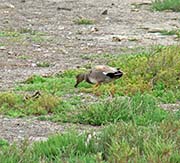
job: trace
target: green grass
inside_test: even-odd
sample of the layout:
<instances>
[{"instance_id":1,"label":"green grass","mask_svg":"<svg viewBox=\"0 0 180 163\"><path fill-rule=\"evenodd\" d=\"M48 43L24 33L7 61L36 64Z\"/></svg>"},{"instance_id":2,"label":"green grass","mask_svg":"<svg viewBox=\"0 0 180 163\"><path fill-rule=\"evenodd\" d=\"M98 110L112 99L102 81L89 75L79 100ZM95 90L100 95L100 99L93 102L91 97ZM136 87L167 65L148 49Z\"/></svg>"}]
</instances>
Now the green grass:
<instances>
[{"instance_id":1,"label":"green grass","mask_svg":"<svg viewBox=\"0 0 180 163\"><path fill-rule=\"evenodd\" d=\"M93 20L85 18L81 18L74 20L74 23L80 25L91 25L95 23Z\"/></svg>"},{"instance_id":2,"label":"green grass","mask_svg":"<svg viewBox=\"0 0 180 163\"><path fill-rule=\"evenodd\" d=\"M9 146L9 145L8 141L4 140L5 139L0 139L0 148L3 148Z\"/></svg>"},{"instance_id":3,"label":"green grass","mask_svg":"<svg viewBox=\"0 0 180 163\"><path fill-rule=\"evenodd\" d=\"M37 62L37 67L50 67L50 63L48 62L39 62L38 64Z\"/></svg>"},{"instance_id":4,"label":"green grass","mask_svg":"<svg viewBox=\"0 0 180 163\"><path fill-rule=\"evenodd\" d=\"M108 101L91 105L89 106L80 106L85 108L76 116L77 118L77 122L85 124L98 125L102 125L110 123L116 123L123 120L124 122L128 122L131 121L139 125L146 125L151 124L156 122L160 122L164 119L168 117L168 113L157 106L155 100L152 96L148 95L142 95L138 94L130 98L120 99L118 98ZM71 120L73 117L72 115Z\"/></svg>"},{"instance_id":5,"label":"green grass","mask_svg":"<svg viewBox=\"0 0 180 163\"><path fill-rule=\"evenodd\" d=\"M16 57L19 59L24 60L26 60L31 58L31 57L27 55L21 55Z\"/></svg>"},{"instance_id":6,"label":"green grass","mask_svg":"<svg viewBox=\"0 0 180 163\"><path fill-rule=\"evenodd\" d=\"M162 35L174 35L178 38L180 38L180 29L176 29L178 30L169 30L171 31L164 30L160 32Z\"/></svg>"},{"instance_id":7,"label":"green grass","mask_svg":"<svg viewBox=\"0 0 180 163\"><path fill-rule=\"evenodd\" d=\"M166 10L171 10L177 12L179 12L180 10L180 1L178 0L153 0L152 7L154 9L159 11Z\"/></svg>"},{"instance_id":8,"label":"green grass","mask_svg":"<svg viewBox=\"0 0 180 163\"><path fill-rule=\"evenodd\" d=\"M3 93L0 93L0 112L1 114L5 114L10 116L19 117L27 115L42 115L54 112L55 108L57 107L60 102L60 100L58 97L50 95L45 93L37 99L31 99L25 100L23 96L23 95L18 94L14 93L7 92Z\"/></svg>"}]
</instances>

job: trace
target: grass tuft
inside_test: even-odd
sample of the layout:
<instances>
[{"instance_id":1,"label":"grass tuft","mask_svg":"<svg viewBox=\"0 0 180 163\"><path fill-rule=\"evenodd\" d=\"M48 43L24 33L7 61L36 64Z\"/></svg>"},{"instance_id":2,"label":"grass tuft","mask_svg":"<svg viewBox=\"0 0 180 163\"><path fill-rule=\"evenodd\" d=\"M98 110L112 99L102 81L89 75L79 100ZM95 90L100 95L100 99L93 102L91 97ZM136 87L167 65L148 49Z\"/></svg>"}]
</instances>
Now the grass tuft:
<instances>
[{"instance_id":1,"label":"grass tuft","mask_svg":"<svg viewBox=\"0 0 180 163\"><path fill-rule=\"evenodd\" d=\"M50 63L48 62L39 62L38 64L37 62L37 67L50 67Z\"/></svg>"},{"instance_id":2,"label":"grass tuft","mask_svg":"<svg viewBox=\"0 0 180 163\"><path fill-rule=\"evenodd\" d=\"M85 18L81 18L74 20L74 23L80 25L91 25L95 23L93 20Z\"/></svg>"},{"instance_id":3,"label":"grass tuft","mask_svg":"<svg viewBox=\"0 0 180 163\"><path fill-rule=\"evenodd\" d=\"M180 1L178 0L153 0L152 7L154 9L159 11L166 10L171 10L177 12L179 12L180 10Z\"/></svg>"},{"instance_id":4,"label":"grass tuft","mask_svg":"<svg viewBox=\"0 0 180 163\"><path fill-rule=\"evenodd\" d=\"M112 100L104 102L102 102L90 105L80 106L81 109L80 113L74 116L74 115L69 119L74 118L75 118L77 122L85 124L98 125L104 125L110 123L116 123L120 121L130 122L129 121L136 123L134 124L142 125L146 125L151 124L156 122L160 122L164 119L167 118L168 114L167 112L159 108L156 104L156 102L153 96L147 95L142 95L138 94L130 98L116 98Z\"/></svg>"},{"instance_id":5,"label":"grass tuft","mask_svg":"<svg viewBox=\"0 0 180 163\"><path fill-rule=\"evenodd\" d=\"M17 117L28 115L38 115L51 113L56 111L55 110L58 106L61 101L60 98L49 94L43 93L40 97L36 99L30 98L26 100L25 100L23 95L18 94L11 92L13 93L0 93L0 113L3 114Z\"/></svg>"},{"instance_id":6,"label":"grass tuft","mask_svg":"<svg viewBox=\"0 0 180 163\"><path fill-rule=\"evenodd\" d=\"M169 31L165 30L159 32L163 35L175 35L179 40L180 36L180 29L176 29L178 30L171 30Z\"/></svg>"}]
</instances>

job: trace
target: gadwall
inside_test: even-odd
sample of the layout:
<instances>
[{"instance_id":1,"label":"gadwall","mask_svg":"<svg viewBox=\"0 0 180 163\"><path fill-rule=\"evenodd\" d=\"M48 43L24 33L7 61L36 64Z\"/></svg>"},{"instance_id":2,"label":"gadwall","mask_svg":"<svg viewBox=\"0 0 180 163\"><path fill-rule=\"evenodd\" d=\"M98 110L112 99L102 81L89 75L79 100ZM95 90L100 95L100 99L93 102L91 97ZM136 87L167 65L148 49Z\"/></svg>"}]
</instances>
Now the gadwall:
<instances>
[{"instance_id":1,"label":"gadwall","mask_svg":"<svg viewBox=\"0 0 180 163\"><path fill-rule=\"evenodd\" d=\"M121 77L122 77L123 73L119 68L116 68L105 65L100 65L96 66L89 71L90 72L78 74L76 77L76 83L74 87L77 87L80 82L85 81L91 84L96 84L96 86L100 85L102 83L107 83L117 79Z\"/></svg>"}]
</instances>

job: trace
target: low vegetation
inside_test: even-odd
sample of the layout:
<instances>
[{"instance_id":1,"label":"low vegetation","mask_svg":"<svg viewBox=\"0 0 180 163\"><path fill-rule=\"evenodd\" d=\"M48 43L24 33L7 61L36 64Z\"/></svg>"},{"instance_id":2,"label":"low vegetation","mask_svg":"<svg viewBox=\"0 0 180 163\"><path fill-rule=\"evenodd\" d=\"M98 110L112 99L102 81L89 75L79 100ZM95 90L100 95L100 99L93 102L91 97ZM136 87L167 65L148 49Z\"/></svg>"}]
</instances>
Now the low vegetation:
<instances>
[{"instance_id":1,"label":"low vegetation","mask_svg":"<svg viewBox=\"0 0 180 163\"><path fill-rule=\"evenodd\" d=\"M0 140L0 158L3 163L16 162L30 163L31 162L42 162L46 163L51 162L55 163L60 162L76 163L83 162L100 162L104 163L125 162L141 162L146 163L151 162L176 163L180 163L180 151L179 147L180 143L180 120L180 111L174 112L170 111L166 111L160 108L160 103L175 103L180 100L180 46L172 46L168 47L157 47L150 51L136 54L116 56L106 55L109 65L122 68L124 76L120 79L108 84L101 85L99 88L95 89L88 83L81 83L77 89L74 88L75 80L75 76L80 72L86 71L82 69L69 70L49 77L45 77L34 75L30 77L23 83L17 85L13 92L0 92L0 113L6 115L18 117L32 115L38 115L41 120L49 120L57 122L66 122L87 124L101 126L105 127L98 132L78 133L73 131L69 131L65 134L58 135L51 137L46 142L37 142L31 145L26 141L20 146L15 144L9 145L5 140ZM41 92L36 96L36 92Z\"/></svg>"},{"instance_id":2,"label":"low vegetation","mask_svg":"<svg viewBox=\"0 0 180 163\"><path fill-rule=\"evenodd\" d=\"M4 41L5 44L5 42L12 43L21 43L26 44L28 42L41 43L47 41L46 34L41 32L36 31L29 28L12 29L11 28L6 30L1 30L0 33L0 39L1 37Z\"/></svg>"},{"instance_id":3,"label":"low vegetation","mask_svg":"<svg viewBox=\"0 0 180 163\"><path fill-rule=\"evenodd\" d=\"M171 30L167 31L169 30L163 30L159 32L163 35L175 35L177 38L178 40L180 37L180 29L175 29L177 30Z\"/></svg>"},{"instance_id":4,"label":"low vegetation","mask_svg":"<svg viewBox=\"0 0 180 163\"><path fill-rule=\"evenodd\" d=\"M34 143L32 146L29 146L26 141L19 148L15 145L8 146L6 145L2 146L0 154L1 161L5 163L14 162L21 162L25 163L38 162L43 162L47 163L50 162L57 163L57 162L61 163L66 162L71 163L88 162L97 163L102 162L102 163L125 162L141 162L145 163L152 162L175 163L180 162L180 151L179 147L180 143L180 133L179 135L180 127L180 122L173 119L169 119L166 121L164 121L157 124L150 124L146 127L137 125L131 122L127 123L123 122L124 121L120 122L115 125L111 125L107 127L97 134L97 132L83 133L80 134L72 131L68 133L54 136L49 138L47 141Z\"/></svg>"},{"instance_id":5,"label":"low vegetation","mask_svg":"<svg viewBox=\"0 0 180 163\"><path fill-rule=\"evenodd\" d=\"M46 62L38 62L37 65L37 67L50 67L50 63Z\"/></svg>"},{"instance_id":6,"label":"low vegetation","mask_svg":"<svg viewBox=\"0 0 180 163\"><path fill-rule=\"evenodd\" d=\"M177 12L179 12L180 10L180 1L178 0L153 0L153 1L152 5L153 9L160 11L165 10L171 10Z\"/></svg>"},{"instance_id":7,"label":"low vegetation","mask_svg":"<svg viewBox=\"0 0 180 163\"><path fill-rule=\"evenodd\" d=\"M74 23L80 25L91 25L95 23L93 20L85 18L79 18L75 20L74 19Z\"/></svg>"}]
</instances>

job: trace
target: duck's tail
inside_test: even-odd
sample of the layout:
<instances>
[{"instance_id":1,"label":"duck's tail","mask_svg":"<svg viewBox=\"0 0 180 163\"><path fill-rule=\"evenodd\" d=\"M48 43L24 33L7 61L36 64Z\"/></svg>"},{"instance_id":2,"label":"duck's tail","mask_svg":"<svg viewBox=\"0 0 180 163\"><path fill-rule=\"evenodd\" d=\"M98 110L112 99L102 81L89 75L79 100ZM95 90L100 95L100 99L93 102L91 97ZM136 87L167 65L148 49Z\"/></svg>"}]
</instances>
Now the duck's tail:
<instances>
[{"instance_id":1,"label":"duck's tail","mask_svg":"<svg viewBox=\"0 0 180 163\"><path fill-rule=\"evenodd\" d=\"M123 72L119 70L120 71L117 71L113 73L108 73L107 76L109 76L111 78L119 78L123 76Z\"/></svg>"}]
</instances>

